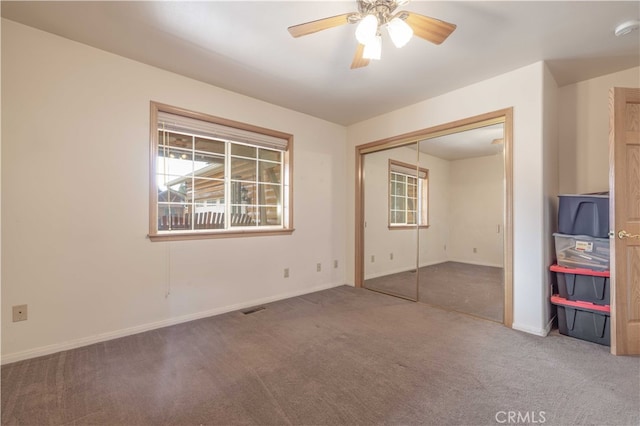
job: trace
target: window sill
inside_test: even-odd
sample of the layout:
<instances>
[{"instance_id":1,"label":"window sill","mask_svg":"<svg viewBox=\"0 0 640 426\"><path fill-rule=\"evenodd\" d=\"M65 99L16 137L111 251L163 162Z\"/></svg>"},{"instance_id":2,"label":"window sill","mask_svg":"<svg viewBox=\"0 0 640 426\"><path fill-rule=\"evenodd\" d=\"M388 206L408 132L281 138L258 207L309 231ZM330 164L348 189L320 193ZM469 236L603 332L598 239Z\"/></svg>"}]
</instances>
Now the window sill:
<instances>
[{"instance_id":1,"label":"window sill","mask_svg":"<svg viewBox=\"0 0 640 426\"><path fill-rule=\"evenodd\" d=\"M245 229L241 230L226 231L210 232L185 232L149 234L148 237L152 242L163 241L175 241L196 240L209 239L234 238L268 236L291 235L295 229L279 229L257 230L248 230Z\"/></svg>"},{"instance_id":2,"label":"window sill","mask_svg":"<svg viewBox=\"0 0 640 426\"><path fill-rule=\"evenodd\" d=\"M388 228L390 230L414 230L417 228L416 227L420 229L425 229L429 228L430 225L422 225L418 226L412 225L405 225L393 226L389 225Z\"/></svg>"}]
</instances>

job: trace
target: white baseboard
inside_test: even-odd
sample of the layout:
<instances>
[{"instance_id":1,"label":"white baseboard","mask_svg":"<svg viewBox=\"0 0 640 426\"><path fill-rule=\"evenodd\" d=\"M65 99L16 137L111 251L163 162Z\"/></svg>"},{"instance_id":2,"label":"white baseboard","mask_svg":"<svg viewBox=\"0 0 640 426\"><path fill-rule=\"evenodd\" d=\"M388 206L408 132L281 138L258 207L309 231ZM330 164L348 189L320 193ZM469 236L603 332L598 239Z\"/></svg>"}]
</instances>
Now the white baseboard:
<instances>
[{"instance_id":1,"label":"white baseboard","mask_svg":"<svg viewBox=\"0 0 640 426\"><path fill-rule=\"evenodd\" d=\"M400 268L391 270L387 270L367 275L363 278L366 280L385 276L399 273L411 271L417 269L414 267L407 267L403 268Z\"/></svg>"},{"instance_id":2,"label":"white baseboard","mask_svg":"<svg viewBox=\"0 0 640 426\"><path fill-rule=\"evenodd\" d=\"M420 267L426 267L435 265L448 262L450 260L446 259L442 259L444 260L440 260L425 262L420 264Z\"/></svg>"},{"instance_id":3,"label":"white baseboard","mask_svg":"<svg viewBox=\"0 0 640 426\"><path fill-rule=\"evenodd\" d=\"M319 286L248 301L236 304L172 318L123 329L50 345L40 347L10 354L2 355L0 362L2 365L72 349L139 333L178 324L242 309L315 292L344 285L345 284L324 284Z\"/></svg>"},{"instance_id":4,"label":"white baseboard","mask_svg":"<svg viewBox=\"0 0 640 426\"><path fill-rule=\"evenodd\" d=\"M553 320L551 320L546 326L545 328L536 328L525 325L522 325L515 323L512 324L512 329L539 336L546 337L550 332Z\"/></svg>"},{"instance_id":5,"label":"white baseboard","mask_svg":"<svg viewBox=\"0 0 640 426\"><path fill-rule=\"evenodd\" d=\"M471 261L464 259L458 259L453 258L446 260L450 262L455 262L468 264L482 266L495 267L499 268L503 268L503 265L499 264L494 264L486 262Z\"/></svg>"},{"instance_id":6,"label":"white baseboard","mask_svg":"<svg viewBox=\"0 0 640 426\"><path fill-rule=\"evenodd\" d=\"M363 278L366 280L394 274L399 273L415 270L415 267L404 267L406 268L401 268L390 270L388 270L368 275ZM430 266L442 263L447 262L447 260L440 260L436 261L432 261L420 264L420 267Z\"/></svg>"}]
</instances>

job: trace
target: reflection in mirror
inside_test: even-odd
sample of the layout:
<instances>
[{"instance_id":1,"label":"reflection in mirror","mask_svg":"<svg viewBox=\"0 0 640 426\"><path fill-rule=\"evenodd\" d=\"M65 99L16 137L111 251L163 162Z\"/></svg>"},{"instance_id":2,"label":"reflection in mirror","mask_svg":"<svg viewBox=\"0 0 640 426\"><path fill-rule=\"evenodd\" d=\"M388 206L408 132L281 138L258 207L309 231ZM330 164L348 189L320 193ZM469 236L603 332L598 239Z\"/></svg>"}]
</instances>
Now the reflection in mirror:
<instances>
[{"instance_id":1,"label":"reflection in mirror","mask_svg":"<svg viewBox=\"0 0 640 426\"><path fill-rule=\"evenodd\" d=\"M418 300L417 285L417 254L417 227L426 221L426 200L422 196L428 189L426 170L418 174L416 143L411 146L398 147L366 154L363 159L364 189L364 286L369 289L412 300Z\"/></svg>"},{"instance_id":2,"label":"reflection in mirror","mask_svg":"<svg viewBox=\"0 0 640 426\"><path fill-rule=\"evenodd\" d=\"M430 227L419 231L419 301L503 323L504 259L504 211L505 183L503 142L504 134L504 124L501 123L425 140L419 142L419 164L429 169L429 199Z\"/></svg>"}]
</instances>

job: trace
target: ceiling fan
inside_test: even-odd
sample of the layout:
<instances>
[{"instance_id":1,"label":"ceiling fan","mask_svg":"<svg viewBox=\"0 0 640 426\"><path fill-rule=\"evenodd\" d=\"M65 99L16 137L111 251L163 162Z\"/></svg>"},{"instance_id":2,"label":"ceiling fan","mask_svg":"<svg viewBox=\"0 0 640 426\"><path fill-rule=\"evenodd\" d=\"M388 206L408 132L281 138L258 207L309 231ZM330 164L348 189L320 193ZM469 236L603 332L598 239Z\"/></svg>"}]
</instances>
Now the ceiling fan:
<instances>
[{"instance_id":1,"label":"ceiling fan","mask_svg":"<svg viewBox=\"0 0 640 426\"><path fill-rule=\"evenodd\" d=\"M436 44L440 44L456 29L456 25L433 18L407 11L395 11L399 7L406 4L410 0L357 0L358 11L325 18L289 27L288 30L293 37L298 37L346 24L353 24L358 23L355 34L358 44L350 69L363 67L369 64L370 59L380 59L382 42L381 33L381 28L386 27L392 41L396 47L402 47L415 35Z\"/></svg>"}]
</instances>

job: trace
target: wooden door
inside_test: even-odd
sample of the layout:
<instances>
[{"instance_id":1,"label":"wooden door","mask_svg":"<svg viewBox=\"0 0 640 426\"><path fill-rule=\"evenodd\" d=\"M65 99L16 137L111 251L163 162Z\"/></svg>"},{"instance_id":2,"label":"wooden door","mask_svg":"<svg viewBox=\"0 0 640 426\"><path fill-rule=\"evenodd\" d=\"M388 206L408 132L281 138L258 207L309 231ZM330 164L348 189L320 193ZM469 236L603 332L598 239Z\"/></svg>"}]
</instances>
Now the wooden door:
<instances>
[{"instance_id":1,"label":"wooden door","mask_svg":"<svg viewBox=\"0 0 640 426\"><path fill-rule=\"evenodd\" d=\"M613 298L611 308L611 353L618 355L627 355L640 354L640 89L613 88L610 92L610 135L609 140L610 162L610 210L611 228L613 232L611 244L611 281Z\"/></svg>"}]
</instances>

